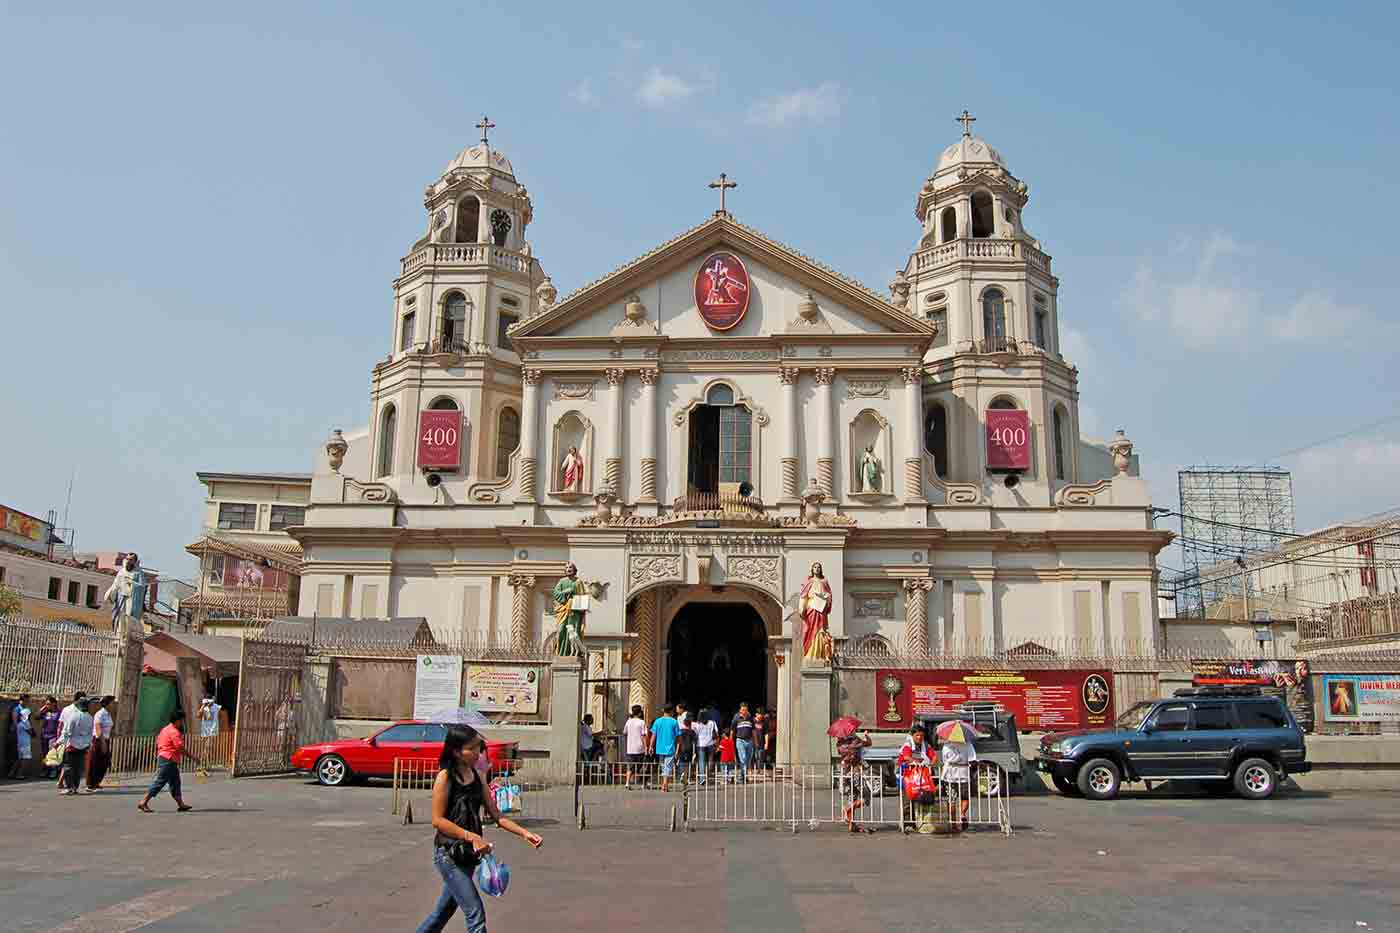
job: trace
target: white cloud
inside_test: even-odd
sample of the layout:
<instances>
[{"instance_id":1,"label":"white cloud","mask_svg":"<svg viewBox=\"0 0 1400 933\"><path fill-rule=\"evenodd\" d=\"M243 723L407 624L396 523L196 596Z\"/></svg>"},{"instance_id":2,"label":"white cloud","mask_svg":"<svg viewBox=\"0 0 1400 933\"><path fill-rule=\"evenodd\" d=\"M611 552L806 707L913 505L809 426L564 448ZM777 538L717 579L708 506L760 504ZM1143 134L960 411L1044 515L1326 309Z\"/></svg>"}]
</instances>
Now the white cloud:
<instances>
[{"instance_id":1,"label":"white cloud","mask_svg":"<svg viewBox=\"0 0 1400 933\"><path fill-rule=\"evenodd\" d=\"M1334 522L1358 519L1400 506L1395 489L1394 478L1400 470L1400 438L1365 436L1350 438L1307 450L1284 460L1282 465L1292 472L1298 530L1308 532Z\"/></svg>"},{"instance_id":2,"label":"white cloud","mask_svg":"<svg viewBox=\"0 0 1400 933\"><path fill-rule=\"evenodd\" d=\"M750 107L747 118L748 124L777 129L789 127L804 122L819 124L840 115L841 103L839 86L832 82L826 82L814 88L802 89L789 93L774 95L757 101Z\"/></svg>"},{"instance_id":3,"label":"white cloud","mask_svg":"<svg viewBox=\"0 0 1400 933\"><path fill-rule=\"evenodd\" d=\"M1186 259L1189 269L1166 274L1150 261L1142 260L1120 301L1141 320L1169 330L1181 343L1193 349L1245 350L1263 343L1296 343L1320 339L1336 339L1353 333L1368 317L1359 309L1343 305L1324 292L1314 290L1304 293L1279 313L1265 310L1276 305L1265 301L1264 294L1234 271L1227 261L1246 251L1233 239L1217 231L1199 245L1192 264L1190 242L1175 245L1167 255Z\"/></svg>"},{"instance_id":4,"label":"white cloud","mask_svg":"<svg viewBox=\"0 0 1400 933\"><path fill-rule=\"evenodd\" d=\"M691 96L700 89L700 85L689 82L677 75L665 72L658 67L653 67L645 76L637 92L637 99L645 106L658 109L670 106Z\"/></svg>"},{"instance_id":5,"label":"white cloud","mask_svg":"<svg viewBox=\"0 0 1400 933\"><path fill-rule=\"evenodd\" d=\"M590 79L585 78L569 91L569 98L579 105L585 107L593 107L599 103L599 98L593 87Z\"/></svg>"}]
</instances>

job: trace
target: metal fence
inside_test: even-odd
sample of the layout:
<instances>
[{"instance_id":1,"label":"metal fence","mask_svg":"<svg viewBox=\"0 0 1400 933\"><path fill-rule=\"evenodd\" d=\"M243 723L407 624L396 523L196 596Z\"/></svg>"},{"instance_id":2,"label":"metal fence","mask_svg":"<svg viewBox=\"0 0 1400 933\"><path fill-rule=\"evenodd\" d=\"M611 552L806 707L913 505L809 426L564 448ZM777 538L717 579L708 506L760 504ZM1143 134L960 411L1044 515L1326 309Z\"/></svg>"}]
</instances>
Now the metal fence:
<instances>
[{"instance_id":1,"label":"metal fence","mask_svg":"<svg viewBox=\"0 0 1400 933\"><path fill-rule=\"evenodd\" d=\"M141 774L154 773L157 768L156 736L115 735L112 740L112 761L110 767L111 772L117 774ZM230 729L220 734L212 737L186 736L185 743L186 751L198 759L198 764L184 757L180 764L180 771L227 771L231 767L234 735Z\"/></svg>"},{"instance_id":2,"label":"metal fence","mask_svg":"<svg viewBox=\"0 0 1400 933\"><path fill-rule=\"evenodd\" d=\"M77 690L99 695L103 687L104 657L116 654L117 644L113 635L72 631L67 628L41 624L28 620L0 621L0 692L9 693L52 694L59 697L70 697Z\"/></svg>"},{"instance_id":3,"label":"metal fence","mask_svg":"<svg viewBox=\"0 0 1400 933\"><path fill-rule=\"evenodd\" d=\"M502 814L527 825L572 824L581 829L629 828L674 831L715 826L749 825L813 830L832 825L952 833L975 827L992 828L1009 836L1012 832L1009 781L991 762L973 763L966 783L939 783L927 800L916 805L903 791L903 773L872 765L849 771L830 765L778 765L770 771L751 771L745 781L715 766L702 776L691 767L672 775L670 792L661 792L656 767L612 762L580 762L574 767L542 759L514 761L491 779L489 788ZM424 822L431 811L431 789L439 766L431 759L395 759L391 813Z\"/></svg>"}]
</instances>

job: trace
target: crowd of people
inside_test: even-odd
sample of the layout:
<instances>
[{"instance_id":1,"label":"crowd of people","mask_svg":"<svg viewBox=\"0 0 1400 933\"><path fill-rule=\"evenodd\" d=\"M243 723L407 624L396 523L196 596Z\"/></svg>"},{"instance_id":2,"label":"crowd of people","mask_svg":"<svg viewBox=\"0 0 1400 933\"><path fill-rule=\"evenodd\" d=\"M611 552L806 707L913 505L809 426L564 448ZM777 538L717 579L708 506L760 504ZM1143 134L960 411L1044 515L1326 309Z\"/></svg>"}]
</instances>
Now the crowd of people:
<instances>
[{"instance_id":1,"label":"crowd of people","mask_svg":"<svg viewBox=\"0 0 1400 933\"><path fill-rule=\"evenodd\" d=\"M776 719L763 707L752 708L747 702L740 703L737 711L727 719L714 701L693 713L686 702L665 705L657 716L649 722L641 705L634 705L619 737L621 757L624 763L626 787L650 786L654 779L660 790L668 791L677 779L704 785L712 780L737 783L747 782L772 769L776 744ZM580 726L580 757L585 761L598 761L604 757L604 746L594 730L593 716L585 715Z\"/></svg>"},{"instance_id":2,"label":"crowd of people","mask_svg":"<svg viewBox=\"0 0 1400 933\"><path fill-rule=\"evenodd\" d=\"M55 781L59 794L94 793L101 790L111 762L114 721L111 712L115 696L89 697L84 691L77 691L70 704L60 709L58 700L50 694L36 710L28 694L21 694L11 711L11 731L16 739L16 755L7 777L16 780L28 779L33 768L36 743L42 778ZM87 786L81 787L85 776Z\"/></svg>"}]
</instances>

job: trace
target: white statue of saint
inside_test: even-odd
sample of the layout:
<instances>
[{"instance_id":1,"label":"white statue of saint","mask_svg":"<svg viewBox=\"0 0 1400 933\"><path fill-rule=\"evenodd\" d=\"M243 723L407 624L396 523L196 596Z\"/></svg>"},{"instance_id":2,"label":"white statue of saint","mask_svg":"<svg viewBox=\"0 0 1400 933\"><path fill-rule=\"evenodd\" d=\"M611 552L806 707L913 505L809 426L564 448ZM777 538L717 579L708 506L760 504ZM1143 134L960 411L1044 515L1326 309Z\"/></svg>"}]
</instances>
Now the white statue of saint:
<instances>
[{"instance_id":1,"label":"white statue of saint","mask_svg":"<svg viewBox=\"0 0 1400 933\"><path fill-rule=\"evenodd\" d=\"M562 490L566 492L578 493L583 491L584 461L576 446L571 446L561 465L562 471Z\"/></svg>"},{"instance_id":2,"label":"white statue of saint","mask_svg":"<svg viewBox=\"0 0 1400 933\"><path fill-rule=\"evenodd\" d=\"M881 479L882 465L880 460L874 452L873 445L867 445L862 455L859 466L859 472L862 492L871 493L881 493Z\"/></svg>"}]
</instances>

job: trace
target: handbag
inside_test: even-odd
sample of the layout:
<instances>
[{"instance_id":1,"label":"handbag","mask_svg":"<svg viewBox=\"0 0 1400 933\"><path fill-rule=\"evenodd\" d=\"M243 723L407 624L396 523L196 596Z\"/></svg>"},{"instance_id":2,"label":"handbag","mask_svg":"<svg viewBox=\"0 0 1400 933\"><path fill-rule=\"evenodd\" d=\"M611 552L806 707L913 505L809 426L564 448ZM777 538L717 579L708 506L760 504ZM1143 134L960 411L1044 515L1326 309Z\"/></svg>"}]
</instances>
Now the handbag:
<instances>
[{"instance_id":1,"label":"handbag","mask_svg":"<svg viewBox=\"0 0 1400 933\"><path fill-rule=\"evenodd\" d=\"M444 848L449 859L456 865L464 870L473 870L479 861L474 851L472 843L464 840L455 840Z\"/></svg>"},{"instance_id":2,"label":"handbag","mask_svg":"<svg viewBox=\"0 0 1400 933\"><path fill-rule=\"evenodd\" d=\"M936 794L936 789L930 769L923 765L910 765L905 767L904 778L904 788L906 796L913 802L929 802Z\"/></svg>"},{"instance_id":3,"label":"handbag","mask_svg":"<svg viewBox=\"0 0 1400 933\"><path fill-rule=\"evenodd\" d=\"M66 747L63 743L55 741L51 746L44 759L45 766L50 767L57 767L62 765Z\"/></svg>"}]
</instances>

